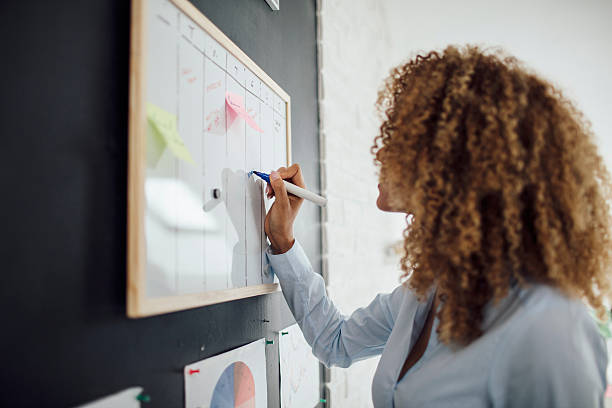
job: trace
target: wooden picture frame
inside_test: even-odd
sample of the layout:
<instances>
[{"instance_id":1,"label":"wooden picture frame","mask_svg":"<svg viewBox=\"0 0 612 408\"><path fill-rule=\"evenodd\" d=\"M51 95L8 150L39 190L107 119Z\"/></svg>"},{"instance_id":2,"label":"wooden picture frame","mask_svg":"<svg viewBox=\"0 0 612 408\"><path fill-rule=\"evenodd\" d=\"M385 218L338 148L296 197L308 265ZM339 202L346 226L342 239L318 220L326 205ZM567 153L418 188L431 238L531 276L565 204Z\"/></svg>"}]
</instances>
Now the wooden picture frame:
<instances>
[{"instance_id":1,"label":"wooden picture frame","mask_svg":"<svg viewBox=\"0 0 612 408\"><path fill-rule=\"evenodd\" d=\"M278 291L280 286L276 283L265 284L171 296L155 297L148 297L146 291L146 247L145 224L146 199L145 195L147 118L146 114L147 92L147 32L148 12L149 0L132 0L129 89L128 135L129 139L128 158L127 247L127 315L132 318L148 316L198 307ZM286 150L287 165L291 164L291 115L289 95L193 5L186 0L169 0L178 10L186 15L247 68L282 99L286 108Z\"/></svg>"}]
</instances>

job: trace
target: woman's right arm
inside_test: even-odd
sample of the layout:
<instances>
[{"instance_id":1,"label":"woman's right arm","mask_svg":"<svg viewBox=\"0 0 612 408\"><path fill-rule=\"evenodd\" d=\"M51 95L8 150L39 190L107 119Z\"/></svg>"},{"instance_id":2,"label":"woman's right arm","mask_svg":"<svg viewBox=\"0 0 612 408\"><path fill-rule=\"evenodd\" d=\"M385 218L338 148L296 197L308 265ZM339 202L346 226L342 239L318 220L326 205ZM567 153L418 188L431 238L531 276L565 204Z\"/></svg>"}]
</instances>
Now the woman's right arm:
<instances>
[{"instance_id":1,"label":"woman's right arm","mask_svg":"<svg viewBox=\"0 0 612 408\"><path fill-rule=\"evenodd\" d=\"M272 269L279 279L284 296L307 341L311 346L314 355L327 366L347 367L356 361L381 353L393 328L397 313L408 289L400 285L391 293L378 295L367 307L358 309L348 318L342 315L327 296L322 277L314 271L299 242L295 241L292 247L285 253L274 255L269 247L266 252Z\"/></svg>"},{"instance_id":2,"label":"woman's right arm","mask_svg":"<svg viewBox=\"0 0 612 408\"><path fill-rule=\"evenodd\" d=\"M276 199L265 218L265 231L272 245L266 251L272 269L279 279L286 300L314 353L325 365L347 367L354 361L381 353L391 332L404 295L409 292L402 285L389 294L378 295L367 307L358 309L348 318L341 314L326 295L324 282L321 276L314 272L310 263L299 243L293 237L293 223L304 199L292 195L288 195L282 179L306 189L299 166L295 164L287 168L281 168L276 172L271 173L268 195L275 195Z\"/></svg>"}]
</instances>

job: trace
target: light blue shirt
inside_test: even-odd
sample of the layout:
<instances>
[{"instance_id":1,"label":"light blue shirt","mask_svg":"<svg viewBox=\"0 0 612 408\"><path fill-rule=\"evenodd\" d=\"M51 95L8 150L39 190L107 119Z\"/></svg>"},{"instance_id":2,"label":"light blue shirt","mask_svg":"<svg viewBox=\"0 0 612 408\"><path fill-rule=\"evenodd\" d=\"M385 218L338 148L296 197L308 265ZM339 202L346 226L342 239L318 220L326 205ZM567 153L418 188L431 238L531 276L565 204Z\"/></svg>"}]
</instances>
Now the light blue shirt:
<instances>
[{"instance_id":1,"label":"light blue shirt","mask_svg":"<svg viewBox=\"0 0 612 408\"><path fill-rule=\"evenodd\" d=\"M603 407L603 396L606 383L607 350L606 345L586 307L580 300L571 299L550 286L537 284L524 288L514 285L507 297L495 306L489 305L484 309L483 335L466 347L454 350L439 342L436 333L438 318L434 320L431 336L424 354L398 383L397 378L409 352L417 340L432 304L433 290L425 302L419 302L412 290L400 284L392 293L378 295L367 307L358 309L348 317L342 315L327 296L322 277L315 272L298 241L285 254L273 255L269 247L266 252L273 270L279 278L284 296L315 356L327 366L347 367L357 360L382 354L372 383L372 398L375 407L517 407L569 407L574 408Z\"/></svg>"}]
</instances>

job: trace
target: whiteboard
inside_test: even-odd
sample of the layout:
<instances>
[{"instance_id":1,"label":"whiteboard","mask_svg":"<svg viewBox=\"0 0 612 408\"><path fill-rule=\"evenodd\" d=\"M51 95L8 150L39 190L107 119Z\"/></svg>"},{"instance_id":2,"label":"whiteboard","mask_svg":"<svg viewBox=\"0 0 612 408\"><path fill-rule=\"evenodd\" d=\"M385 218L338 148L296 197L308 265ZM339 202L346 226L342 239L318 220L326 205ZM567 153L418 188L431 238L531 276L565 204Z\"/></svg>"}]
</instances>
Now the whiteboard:
<instances>
[{"instance_id":1,"label":"whiteboard","mask_svg":"<svg viewBox=\"0 0 612 408\"><path fill-rule=\"evenodd\" d=\"M290 97L272 79L187 0L133 0L130 82L128 194L128 317L139 317L196 307L275 291L279 289L268 266L264 251L268 244L263 228L265 213L272 203L265 197L263 180L248 175L251 170L269 171L290 164Z\"/></svg>"}]
</instances>

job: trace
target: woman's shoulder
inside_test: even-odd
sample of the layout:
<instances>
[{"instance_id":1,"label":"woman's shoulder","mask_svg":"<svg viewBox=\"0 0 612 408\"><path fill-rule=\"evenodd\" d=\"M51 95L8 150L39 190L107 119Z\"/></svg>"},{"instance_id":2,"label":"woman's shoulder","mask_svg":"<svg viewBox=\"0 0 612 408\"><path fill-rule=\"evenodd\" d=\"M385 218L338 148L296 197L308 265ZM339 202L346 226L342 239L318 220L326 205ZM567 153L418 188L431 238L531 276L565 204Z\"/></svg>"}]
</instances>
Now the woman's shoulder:
<instances>
[{"instance_id":1,"label":"woman's shoulder","mask_svg":"<svg viewBox=\"0 0 612 408\"><path fill-rule=\"evenodd\" d=\"M523 393L527 402L532 398L545 398L540 406L550 406L556 398L566 398L570 401L585 401L602 393L605 387L606 377L605 373L608 360L606 346L587 307L580 299L569 296L559 289L547 285L533 284L519 289L515 309L500 332L489 377L489 389L494 399L504 400Z\"/></svg>"},{"instance_id":2,"label":"woman's shoulder","mask_svg":"<svg viewBox=\"0 0 612 408\"><path fill-rule=\"evenodd\" d=\"M524 327L524 331L531 332L532 336L539 335L555 336L575 332L589 334L593 333L598 334L598 330L585 303L577 297L571 296L560 289L546 284L529 284L529 286L519 289L519 298L521 312L517 316L516 325Z\"/></svg>"},{"instance_id":3,"label":"woman's shoulder","mask_svg":"<svg viewBox=\"0 0 612 408\"><path fill-rule=\"evenodd\" d=\"M377 295L373 303L378 304L384 304L393 323L399 319L419 322L425 319L430 308L433 302L433 298L436 290L432 288L422 296L418 295L408 282L404 282L396 286L392 292Z\"/></svg>"},{"instance_id":4,"label":"woman's shoulder","mask_svg":"<svg viewBox=\"0 0 612 408\"><path fill-rule=\"evenodd\" d=\"M603 361L607 362L607 352L605 342L600 333L584 302L578 298L570 296L559 289L546 284L532 284L519 290L518 299L519 305L502 335L502 339L498 343L500 360L507 359L507 364L514 365L528 364L532 365L566 367L588 366L588 369L600 369Z\"/></svg>"}]
</instances>

